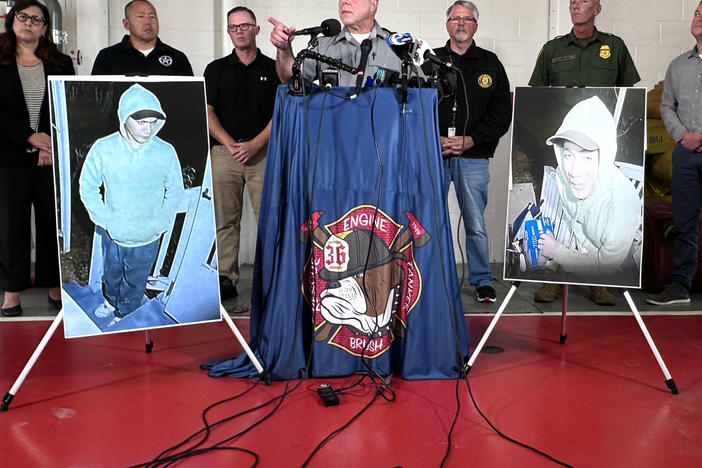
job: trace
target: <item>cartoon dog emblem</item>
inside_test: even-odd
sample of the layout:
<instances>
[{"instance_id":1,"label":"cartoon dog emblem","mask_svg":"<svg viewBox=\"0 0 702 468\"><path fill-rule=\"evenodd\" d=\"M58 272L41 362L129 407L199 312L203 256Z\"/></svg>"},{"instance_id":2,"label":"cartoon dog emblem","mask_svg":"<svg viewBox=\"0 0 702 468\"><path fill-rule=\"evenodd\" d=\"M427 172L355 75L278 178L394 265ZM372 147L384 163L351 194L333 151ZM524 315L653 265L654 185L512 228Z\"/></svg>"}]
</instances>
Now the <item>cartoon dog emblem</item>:
<instances>
[{"instance_id":1,"label":"cartoon dog emblem","mask_svg":"<svg viewBox=\"0 0 702 468\"><path fill-rule=\"evenodd\" d=\"M404 277L404 271L398 263L404 257L400 251L392 252L377 234L355 228L343 238L344 244L340 245L338 236L331 236L325 244L325 266L318 275L328 283L321 293L321 314L328 323L348 326L358 333L372 337L381 336L387 333L390 321L397 306L396 298L399 294ZM331 249L344 251L348 244L348 260L340 272L336 263L327 264L327 254Z\"/></svg>"},{"instance_id":2,"label":"cartoon dog emblem","mask_svg":"<svg viewBox=\"0 0 702 468\"><path fill-rule=\"evenodd\" d=\"M337 340L334 344L346 348L344 335L364 337L359 343L364 343L368 340L381 340L373 345L373 352L389 346L393 336L403 337L409 311L418 298L420 287L420 276L413 258L413 247L421 247L431 239L412 214L406 213L411 226L400 226L376 208L363 206L356 208L334 223L323 228L317 223L323 212L314 213L312 219L302 227L302 240L310 234L315 244L313 255L316 267L307 275L308 281L307 288L307 296L315 311L316 341ZM359 349L346 349L354 353ZM376 353L364 353L370 357Z\"/></svg>"}]
</instances>

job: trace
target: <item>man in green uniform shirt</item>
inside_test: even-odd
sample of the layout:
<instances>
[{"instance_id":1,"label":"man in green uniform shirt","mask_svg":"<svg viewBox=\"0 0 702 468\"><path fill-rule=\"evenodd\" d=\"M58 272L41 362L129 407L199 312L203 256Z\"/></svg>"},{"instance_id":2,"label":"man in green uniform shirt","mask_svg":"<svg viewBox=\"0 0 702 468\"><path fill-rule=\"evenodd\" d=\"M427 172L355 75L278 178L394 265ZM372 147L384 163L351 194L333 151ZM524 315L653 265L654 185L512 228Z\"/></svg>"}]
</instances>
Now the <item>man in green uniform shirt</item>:
<instances>
[{"instance_id":1,"label":"man in green uniform shirt","mask_svg":"<svg viewBox=\"0 0 702 468\"><path fill-rule=\"evenodd\" d=\"M538 86L605 87L616 86L629 87L641 80L627 48L622 39L612 34L598 31L595 25L595 18L601 11L600 0L571 0L569 10L573 27L569 34L552 39L544 45L538 57L529 82L529 86ZM545 284L535 293L535 302L552 302L562 294L563 285ZM614 305L614 297L605 287L593 286L591 292L592 299L599 305Z\"/></svg>"},{"instance_id":2,"label":"man in green uniform shirt","mask_svg":"<svg viewBox=\"0 0 702 468\"><path fill-rule=\"evenodd\" d=\"M612 34L599 31L594 24L595 18L601 11L600 0L570 0L570 12L573 28L569 34L552 39L543 46L529 82L529 86L574 86L578 87L589 86L631 86L641 80L627 48L622 39Z\"/></svg>"}]
</instances>

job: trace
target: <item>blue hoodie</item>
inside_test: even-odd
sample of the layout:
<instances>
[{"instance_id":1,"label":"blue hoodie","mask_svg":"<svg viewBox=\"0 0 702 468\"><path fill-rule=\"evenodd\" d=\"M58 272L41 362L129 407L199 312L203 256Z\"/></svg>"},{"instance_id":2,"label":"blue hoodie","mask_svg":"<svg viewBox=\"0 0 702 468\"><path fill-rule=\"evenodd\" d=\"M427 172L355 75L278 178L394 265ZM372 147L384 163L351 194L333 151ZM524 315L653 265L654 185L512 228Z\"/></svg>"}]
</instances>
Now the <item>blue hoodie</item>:
<instances>
[{"instance_id":1,"label":"blue hoodie","mask_svg":"<svg viewBox=\"0 0 702 468\"><path fill-rule=\"evenodd\" d=\"M171 227L173 219L184 193L181 169L174 147L156 136L165 123L165 119L159 119L154 128L154 132L150 139L134 148L130 142L125 129L126 119L137 111L152 110L166 117L159 101L155 95L136 83L125 91L119 101L118 115L120 124L119 131L97 140L90 149L83 166L79 181L80 196L93 222L107 230L111 238L119 245L130 247L146 245L156 240ZM100 192L100 186L104 186L104 197Z\"/></svg>"}]
</instances>

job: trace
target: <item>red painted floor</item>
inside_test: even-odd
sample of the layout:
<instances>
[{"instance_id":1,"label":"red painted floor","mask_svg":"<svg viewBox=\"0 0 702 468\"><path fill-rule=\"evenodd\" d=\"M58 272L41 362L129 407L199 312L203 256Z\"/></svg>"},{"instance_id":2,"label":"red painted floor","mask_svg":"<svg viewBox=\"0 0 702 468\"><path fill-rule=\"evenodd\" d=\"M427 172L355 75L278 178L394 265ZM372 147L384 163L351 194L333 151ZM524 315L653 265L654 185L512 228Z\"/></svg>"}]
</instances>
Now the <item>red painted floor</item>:
<instances>
[{"instance_id":1,"label":"red painted floor","mask_svg":"<svg viewBox=\"0 0 702 468\"><path fill-rule=\"evenodd\" d=\"M480 355L469 376L478 405L497 427L508 435L577 467L667 466L694 467L702 465L702 315L652 316L643 317L681 393L673 396L664 385L664 377L632 316L569 316L568 344L558 345L559 316L503 316L487 344L505 348L504 353ZM208 404L237 394L253 385L250 381L229 378L211 379L197 367L201 362L238 353L238 346L224 323L151 331L156 344L154 353L145 355L142 332L65 341L60 327L5 414L0 412L0 465L16 467L64 467L128 466L148 461L202 427L201 413ZM391 382L397 398L391 403L378 398L362 416L329 442L311 460L310 467L439 467L456 407L455 381L404 381L396 378ZM372 388L356 389L353 395L340 395L340 407L323 408L314 390L320 381L303 381L263 423L228 444L257 452L261 467L299 467L325 435L345 423L374 397ZM459 387L461 410L454 432L451 453L445 467L528 467L557 466L551 462L496 435L475 411L463 381ZM0 392L8 391L50 322L4 322L0 322ZM212 411L209 418L212 422L265 402L283 392L286 383L278 382L269 387L258 385L247 394ZM176 466L252 466L255 458L242 452L223 450L190 459ZM232 436L270 412L272 404L213 429L207 446ZM467 318L473 345L477 343L491 316ZM332 381L336 387L357 379L351 377ZM247 321L237 321L242 329L247 328Z\"/></svg>"}]
</instances>

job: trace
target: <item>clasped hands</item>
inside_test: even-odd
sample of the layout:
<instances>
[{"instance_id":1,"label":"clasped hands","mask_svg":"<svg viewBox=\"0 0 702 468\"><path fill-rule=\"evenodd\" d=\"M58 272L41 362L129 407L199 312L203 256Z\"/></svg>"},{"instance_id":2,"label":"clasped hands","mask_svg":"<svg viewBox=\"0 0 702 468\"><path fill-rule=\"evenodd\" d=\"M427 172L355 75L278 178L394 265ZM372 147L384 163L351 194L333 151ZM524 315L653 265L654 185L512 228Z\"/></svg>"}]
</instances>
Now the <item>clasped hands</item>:
<instances>
[{"instance_id":1,"label":"clasped hands","mask_svg":"<svg viewBox=\"0 0 702 468\"><path fill-rule=\"evenodd\" d=\"M29 137L27 141L32 147L39 150L38 166L47 166L52 165L52 144L51 137L47 134L43 132L36 132Z\"/></svg>"}]
</instances>

